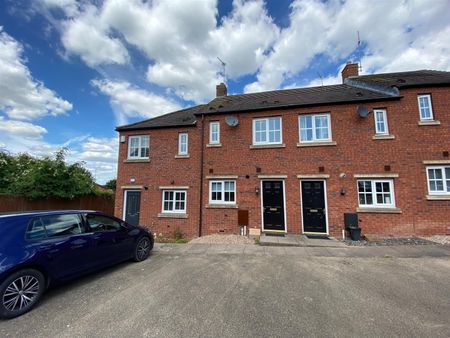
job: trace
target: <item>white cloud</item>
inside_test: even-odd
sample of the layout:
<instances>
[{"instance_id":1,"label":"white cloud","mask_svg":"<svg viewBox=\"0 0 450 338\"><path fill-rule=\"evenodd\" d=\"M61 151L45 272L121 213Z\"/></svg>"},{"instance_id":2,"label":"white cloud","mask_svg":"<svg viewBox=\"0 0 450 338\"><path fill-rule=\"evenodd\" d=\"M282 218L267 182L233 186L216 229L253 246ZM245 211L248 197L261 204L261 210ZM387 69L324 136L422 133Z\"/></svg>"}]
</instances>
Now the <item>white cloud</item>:
<instances>
[{"instance_id":1,"label":"white cloud","mask_svg":"<svg viewBox=\"0 0 450 338\"><path fill-rule=\"evenodd\" d=\"M92 80L91 84L100 90L104 94L109 96L112 107L118 112L118 116L117 116L119 124L125 124L128 117L136 117L149 118L153 117L181 109L180 105L174 101L164 97L136 87L125 81L96 80Z\"/></svg>"},{"instance_id":2,"label":"white cloud","mask_svg":"<svg viewBox=\"0 0 450 338\"><path fill-rule=\"evenodd\" d=\"M48 133L46 129L42 127L28 122L11 120L5 120L4 117L0 116L0 132L5 133L9 133L14 135L20 137L33 140L41 139L44 133Z\"/></svg>"},{"instance_id":3,"label":"white cloud","mask_svg":"<svg viewBox=\"0 0 450 338\"><path fill-rule=\"evenodd\" d=\"M75 0L42 0L43 4L50 8L58 8L64 11L67 15L72 16L77 14L79 10L79 3Z\"/></svg>"},{"instance_id":4,"label":"white cloud","mask_svg":"<svg viewBox=\"0 0 450 338\"><path fill-rule=\"evenodd\" d=\"M129 62L129 56L127 50L118 38L110 37L109 27L103 23L98 17L98 9L94 6L86 5L83 14L76 19L68 20L63 24L63 30L62 41L65 48L72 54L80 55L84 62L90 66L95 66L101 64L124 64Z\"/></svg>"},{"instance_id":5,"label":"white cloud","mask_svg":"<svg viewBox=\"0 0 450 338\"><path fill-rule=\"evenodd\" d=\"M67 101L62 99L53 91L44 86L44 84L34 79L26 65L23 56L23 49L22 45L5 32L0 25L0 110L13 119L28 120L39 118L48 115L54 116L63 114L72 109L72 104Z\"/></svg>"},{"instance_id":6,"label":"white cloud","mask_svg":"<svg viewBox=\"0 0 450 338\"><path fill-rule=\"evenodd\" d=\"M398 2L349 0L345 2L337 1L325 2L313 0L293 1L290 17L290 25L281 32L280 39L273 45L273 51L263 64L257 75L257 80L244 88L246 92L274 89L280 87L285 81L296 77L302 71L309 67L317 55L324 54L333 61L353 58L357 43L357 31L359 31L365 48L362 60L363 69L367 73L387 71L396 71L428 68L444 70L450 70L450 41L448 15L450 11L450 2L443 0L435 0L432 6L426 1L406 1Z\"/></svg>"},{"instance_id":7,"label":"white cloud","mask_svg":"<svg viewBox=\"0 0 450 338\"><path fill-rule=\"evenodd\" d=\"M69 14L61 28L63 44L69 54L79 55L90 67L105 64L126 64L129 60L129 55L124 46L128 43L143 52L149 60L147 79L157 85L170 88L181 98L201 103L214 97L215 85L224 80L220 74L221 65L216 56L221 57L227 64L227 75L232 78L254 73L264 61L269 50L279 34L279 29L268 14L263 1L234 1L232 12L219 23L217 21L217 0L192 1L180 0L146 2L139 0L106 0L97 7L87 4L79 5L77 11L71 10L76 14ZM56 5L47 3L47 7ZM64 3L61 8L68 8Z\"/></svg>"}]
</instances>

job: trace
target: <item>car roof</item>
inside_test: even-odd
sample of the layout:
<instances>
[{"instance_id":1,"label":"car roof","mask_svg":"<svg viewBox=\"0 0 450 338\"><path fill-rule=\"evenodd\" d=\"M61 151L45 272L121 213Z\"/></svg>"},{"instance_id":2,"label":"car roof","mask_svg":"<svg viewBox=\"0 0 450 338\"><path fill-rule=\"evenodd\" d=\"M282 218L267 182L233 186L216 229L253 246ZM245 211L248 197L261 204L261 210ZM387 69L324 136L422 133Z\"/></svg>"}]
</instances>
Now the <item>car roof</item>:
<instances>
[{"instance_id":1,"label":"car roof","mask_svg":"<svg viewBox=\"0 0 450 338\"><path fill-rule=\"evenodd\" d=\"M60 214L81 213L101 213L101 212L93 210L42 210L38 211L32 211L12 212L0 213L0 218L14 217L27 216L38 216L49 215Z\"/></svg>"}]
</instances>

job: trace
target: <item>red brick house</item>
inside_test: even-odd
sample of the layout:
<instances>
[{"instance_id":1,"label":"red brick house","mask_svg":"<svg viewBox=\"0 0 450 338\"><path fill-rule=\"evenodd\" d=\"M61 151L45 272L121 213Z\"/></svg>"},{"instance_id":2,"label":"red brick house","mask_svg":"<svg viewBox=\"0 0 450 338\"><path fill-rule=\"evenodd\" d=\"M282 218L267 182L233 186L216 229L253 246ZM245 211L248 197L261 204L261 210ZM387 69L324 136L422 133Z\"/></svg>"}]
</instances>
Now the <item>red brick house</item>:
<instances>
[{"instance_id":1,"label":"red brick house","mask_svg":"<svg viewBox=\"0 0 450 338\"><path fill-rule=\"evenodd\" d=\"M349 63L342 72L344 84L228 96L225 84L217 85L217 97L208 103L117 128L120 134L119 158L115 214L131 222L149 226L157 233L170 234L178 227L188 238L215 233L239 233L240 225L247 225L251 232L304 233L327 234L341 237L344 226L344 213L357 213L363 233L384 236L450 234L450 73L430 70L358 76L358 65Z\"/></svg>"}]
</instances>

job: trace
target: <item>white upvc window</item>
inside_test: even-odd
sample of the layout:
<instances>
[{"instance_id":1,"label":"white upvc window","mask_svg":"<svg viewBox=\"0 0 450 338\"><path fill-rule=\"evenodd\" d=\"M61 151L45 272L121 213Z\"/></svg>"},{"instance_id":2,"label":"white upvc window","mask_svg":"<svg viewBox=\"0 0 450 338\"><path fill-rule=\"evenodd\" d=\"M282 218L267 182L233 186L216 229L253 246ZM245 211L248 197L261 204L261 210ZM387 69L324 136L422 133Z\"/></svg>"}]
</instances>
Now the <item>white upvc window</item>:
<instances>
[{"instance_id":1,"label":"white upvc window","mask_svg":"<svg viewBox=\"0 0 450 338\"><path fill-rule=\"evenodd\" d=\"M299 115L299 124L300 142L316 142L331 141L331 131L330 114L316 114L312 115Z\"/></svg>"},{"instance_id":2,"label":"white upvc window","mask_svg":"<svg viewBox=\"0 0 450 338\"><path fill-rule=\"evenodd\" d=\"M393 184L393 180L381 180L377 179L373 180L364 179L357 181L359 206L362 207L372 207L395 208L395 202Z\"/></svg>"},{"instance_id":3,"label":"white upvc window","mask_svg":"<svg viewBox=\"0 0 450 338\"><path fill-rule=\"evenodd\" d=\"M178 144L178 155L188 155L188 133L179 133Z\"/></svg>"},{"instance_id":4,"label":"white upvc window","mask_svg":"<svg viewBox=\"0 0 450 338\"><path fill-rule=\"evenodd\" d=\"M163 190L162 207L162 213L186 213L186 202L187 192L184 190Z\"/></svg>"},{"instance_id":5,"label":"white upvc window","mask_svg":"<svg viewBox=\"0 0 450 338\"><path fill-rule=\"evenodd\" d=\"M271 117L269 118L258 118L253 120L253 145L278 144L282 144L282 121L281 117Z\"/></svg>"},{"instance_id":6,"label":"white upvc window","mask_svg":"<svg viewBox=\"0 0 450 338\"><path fill-rule=\"evenodd\" d=\"M147 135L142 135L140 136L129 136L128 145L128 158L131 159L148 159L149 157L149 136Z\"/></svg>"},{"instance_id":7,"label":"white upvc window","mask_svg":"<svg viewBox=\"0 0 450 338\"><path fill-rule=\"evenodd\" d=\"M210 125L209 144L219 144L220 142L220 122L216 121L214 122L210 122Z\"/></svg>"},{"instance_id":8,"label":"white upvc window","mask_svg":"<svg viewBox=\"0 0 450 338\"><path fill-rule=\"evenodd\" d=\"M429 195L450 195L450 166L446 166L436 167L427 167L427 176Z\"/></svg>"},{"instance_id":9,"label":"white upvc window","mask_svg":"<svg viewBox=\"0 0 450 338\"><path fill-rule=\"evenodd\" d=\"M385 109L374 109L375 130L375 133L379 135L385 135L389 134L388 127L387 117L387 113Z\"/></svg>"},{"instance_id":10,"label":"white upvc window","mask_svg":"<svg viewBox=\"0 0 450 338\"><path fill-rule=\"evenodd\" d=\"M209 197L209 204L236 204L236 182L233 180L213 180L215 181L210 181L209 186L210 190Z\"/></svg>"},{"instance_id":11,"label":"white upvc window","mask_svg":"<svg viewBox=\"0 0 450 338\"><path fill-rule=\"evenodd\" d=\"M422 95L418 95L418 103L420 114L420 120L423 121L429 121L434 119L432 106L431 99L431 95L429 94L426 94Z\"/></svg>"}]
</instances>

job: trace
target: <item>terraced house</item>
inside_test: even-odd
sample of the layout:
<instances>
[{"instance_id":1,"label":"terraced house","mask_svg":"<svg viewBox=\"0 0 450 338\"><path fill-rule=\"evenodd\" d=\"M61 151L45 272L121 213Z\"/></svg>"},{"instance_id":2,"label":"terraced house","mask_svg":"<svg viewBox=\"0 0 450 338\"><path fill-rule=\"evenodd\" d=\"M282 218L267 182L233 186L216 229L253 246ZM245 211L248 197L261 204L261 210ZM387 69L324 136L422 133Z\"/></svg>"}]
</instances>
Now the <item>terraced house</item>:
<instances>
[{"instance_id":1,"label":"terraced house","mask_svg":"<svg viewBox=\"0 0 450 338\"><path fill-rule=\"evenodd\" d=\"M298 234L307 233L341 236L344 228L344 213L357 213L363 234L387 236L450 234L450 72L428 70L359 76L357 64L348 63L342 72L343 83L338 85L293 89L229 96L225 84L217 85L217 97L208 103L117 128L120 134L120 146L115 214L131 222L152 227L156 233L170 234L178 227L187 238L216 233L238 233L243 225L252 233L269 232Z\"/></svg>"}]
</instances>

